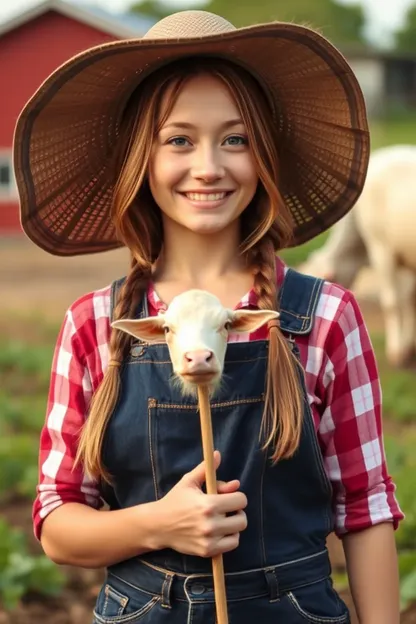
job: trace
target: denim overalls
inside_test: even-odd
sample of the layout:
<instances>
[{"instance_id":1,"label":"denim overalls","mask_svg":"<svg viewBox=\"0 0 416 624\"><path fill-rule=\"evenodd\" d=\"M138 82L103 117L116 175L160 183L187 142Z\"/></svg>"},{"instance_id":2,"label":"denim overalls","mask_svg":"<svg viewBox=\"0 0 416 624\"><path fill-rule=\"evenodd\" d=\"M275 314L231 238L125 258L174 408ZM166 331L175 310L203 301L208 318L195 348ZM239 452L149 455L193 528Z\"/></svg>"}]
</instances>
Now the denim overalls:
<instances>
[{"instance_id":1,"label":"denim overalls","mask_svg":"<svg viewBox=\"0 0 416 624\"><path fill-rule=\"evenodd\" d=\"M248 500L247 512L248 526L241 534L239 548L224 555L229 624L301 624L350 623L348 610L332 587L326 537L332 531L331 487L326 475L305 391L304 422L300 446L294 457L272 466L269 455L259 450L259 431L263 410L268 347L267 339L245 343L230 343L227 348L224 372L226 384L213 399L211 405L215 447L221 451L222 460L217 477L222 480L239 479ZM189 471L202 461L200 422L195 400L182 397L179 390L170 383L172 369L167 345L135 342L121 370L122 388L117 405L106 432L103 449L103 461L114 478L114 489L102 495L114 510L160 499ZM96 604L94 624L203 624L214 624L216 620L212 576L211 559L189 556L170 550L151 552L110 567ZM297 357L299 353L292 336L309 334L322 286L322 281L289 270L280 292L281 327ZM144 297L137 315L148 316L147 301ZM120 281L112 287L112 308L114 300Z\"/></svg>"}]
</instances>

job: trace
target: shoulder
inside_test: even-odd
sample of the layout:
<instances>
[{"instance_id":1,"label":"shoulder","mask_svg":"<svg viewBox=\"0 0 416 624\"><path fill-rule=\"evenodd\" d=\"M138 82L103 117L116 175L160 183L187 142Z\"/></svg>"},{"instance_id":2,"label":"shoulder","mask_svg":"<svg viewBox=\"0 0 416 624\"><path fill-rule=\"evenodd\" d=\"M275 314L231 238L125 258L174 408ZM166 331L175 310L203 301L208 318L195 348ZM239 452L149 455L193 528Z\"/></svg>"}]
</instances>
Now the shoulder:
<instances>
[{"instance_id":1,"label":"shoulder","mask_svg":"<svg viewBox=\"0 0 416 624\"><path fill-rule=\"evenodd\" d=\"M81 296L72 303L68 308L66 312L62 329L62 340L70 339L84 345L85 349L89 351L96 346L107 342L109 336L110 326L111 284L103 288L90 292Z\"/></svg>"},{"instance_id":2,"label":"shoulder","mask_svg":"<svg viewBox=\"0 0 416 624\"><path fill-rule=\"evenodd\" d=\"M349 290L335 283L324 281L316 308L314 324L310 339L315 345L327 351L334 351L341 346L348 349L361 346L361 350L367 350L370 346L368 333L360 306L353 293Z\"/></svg>"},{"instance_id":3,"label":"shoulder","mask_svg":"<svg viewBox=\"0 0 416 624\"><path fill-rule=\"evenodd\" d=\"M77 324L81 324L89 320L99 318L106 315L109 319L110 312L111 284L101 289L95 290L87 293L81 296L70 305L67 312Z\"/></svg>"}]
</instances>

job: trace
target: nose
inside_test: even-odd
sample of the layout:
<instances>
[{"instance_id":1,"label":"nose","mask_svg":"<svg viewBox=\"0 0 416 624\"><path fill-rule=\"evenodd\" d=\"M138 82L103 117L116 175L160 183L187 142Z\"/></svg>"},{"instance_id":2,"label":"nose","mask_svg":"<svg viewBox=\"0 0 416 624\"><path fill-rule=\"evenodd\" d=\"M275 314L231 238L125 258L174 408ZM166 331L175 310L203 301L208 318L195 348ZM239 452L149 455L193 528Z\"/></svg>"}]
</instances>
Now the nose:
<instances>
[{"instance_id":1,"label":"nose","mask_svg":"<svg viewBox=\"0 0 416 624\"><path fill-rule=\"evenodd\" d=\"M214 367L214 361L213 352L209 350L204 350L203 349L199 350L189 351L184 354L184 371L189 374L201 374L210 372Z\"/></svg>"},{"instance_id":2,"label":"nose","mask_svg":"<svg viewBox=\"0 0 416 624\"><path fill-rule=\"evenodd\" d=\"M208 183L215 181L224 177L225 173L224 167L220 161L220 156L215 149L210 147L211 148L201 148L195 156L192 172L192 176L196 179L202 180Z\"/></svg>"}]
</instances>

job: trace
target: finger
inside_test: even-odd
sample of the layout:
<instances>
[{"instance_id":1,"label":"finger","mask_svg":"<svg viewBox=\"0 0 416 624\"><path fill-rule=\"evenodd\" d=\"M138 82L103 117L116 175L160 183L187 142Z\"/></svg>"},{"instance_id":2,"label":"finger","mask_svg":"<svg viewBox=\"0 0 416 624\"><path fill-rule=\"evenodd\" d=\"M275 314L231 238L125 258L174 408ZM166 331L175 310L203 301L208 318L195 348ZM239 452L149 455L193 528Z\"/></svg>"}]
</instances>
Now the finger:
<instances>
[{"instance_id":1,"label":"finger","mask_svg":"<svg viewBox=\"0 0 416 624\"><path fill-rule=\"evenodd\" d=\"M235 492L218 495L209 495L213 497L211 502L213 511L219 514L225 514L231 512L239 511L243 509L247 506L247 498L241 491Z\"/></svg>"},{"instance_id":2,"label":"finger","mask_svg":"<svg viewBox=\"0 0 416 624\"><path fill-rule=\"evenodd\" d=\"M229 493L234 492L238 490L240 486L240 481L236 480L226 482L220 481L217 482L217 492L222 494L225 493Z\"/></svg>"},{"instance_id":3,"label":"finger","mask_svg":"<svg viewBox=\"0 0 416 624\"><path fill-rule=\"evenodd\" d=\"M192 470L183 476L183 480L188 484L192 484L198 486L200 489L204 483L206 479L205 460L199 464ZM221 459L219 451L214 451L214 465L216 470L219 467Z\"/></svg>"},{"instance_id":4,"label":"finger","mask_svg":"<svg viewBox=\"0 0 416 624\"><path fill-rule=\"evenodd\" d=\"M219 536L223 536L232 535L244 531L247 527L247 517L244 511L238 511L232 515L223 518L219 518L216 522L213 531L213 535Z\"/></svg>"},{"instance_id":5,"label":"finger","mask_svg":"<svg viewBox=\"0 0 416 624\"><path fill-rule=\"evenodd\" d=\"M213 548L211 554L210 552L210 557L213 557L219 554L229 552L237 548L239 544L240 539L240 535L241 534L237 533L232 535L228 535L220 539Z\"/></svg>"}]
</instances>

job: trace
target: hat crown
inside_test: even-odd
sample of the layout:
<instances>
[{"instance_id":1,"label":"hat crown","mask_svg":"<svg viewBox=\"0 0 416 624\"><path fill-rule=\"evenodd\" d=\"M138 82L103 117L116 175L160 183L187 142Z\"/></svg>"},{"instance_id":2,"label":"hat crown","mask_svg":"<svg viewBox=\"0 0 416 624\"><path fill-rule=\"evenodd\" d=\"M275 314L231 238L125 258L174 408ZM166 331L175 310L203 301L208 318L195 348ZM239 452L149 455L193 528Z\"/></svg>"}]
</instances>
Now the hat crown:
<instances>
[{"instance_id":1,"label":"hat crown","mask_svg":"<svg viewBox=\"0 0 416 624\"><path fill-rule=\"evenodd\" d=\"M187 10L173 13L157 22L143 37L143 39L168 39L205 37L211 35L215 35L236 30L236 28L227 20L215 14L201 10Z\"/></svg>"}]
</instances>

